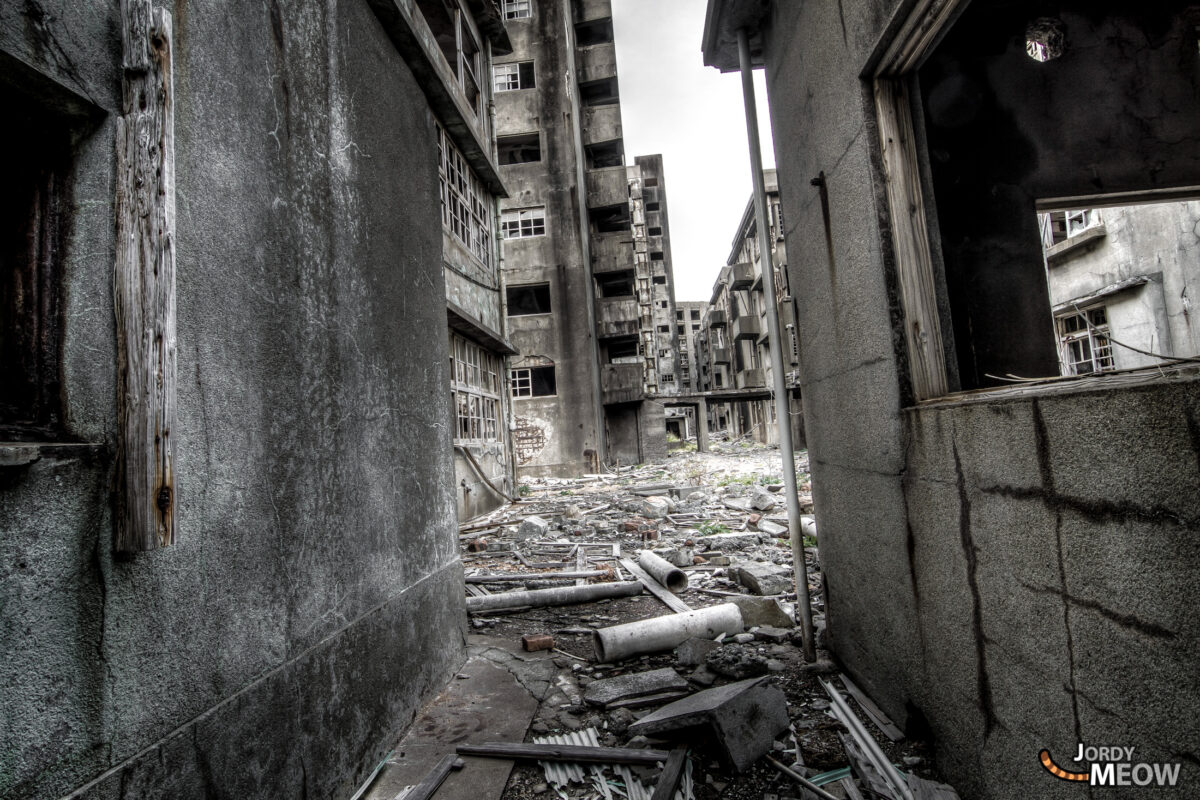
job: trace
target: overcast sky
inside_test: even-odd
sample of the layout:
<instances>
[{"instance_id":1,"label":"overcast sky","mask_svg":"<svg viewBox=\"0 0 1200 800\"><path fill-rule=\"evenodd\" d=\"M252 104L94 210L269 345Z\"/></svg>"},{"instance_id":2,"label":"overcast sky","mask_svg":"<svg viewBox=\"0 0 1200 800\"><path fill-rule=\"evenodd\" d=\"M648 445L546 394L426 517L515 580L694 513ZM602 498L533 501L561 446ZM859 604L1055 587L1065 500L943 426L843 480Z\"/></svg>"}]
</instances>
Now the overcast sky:
<instances>
[{"instance_id":1,"label":"overcast sky","mask_svg":"<svg viewBox=\"0 0 1200 800\"><path fill-rule=\"evenodd\" d=\"M714 280L728 255L734 234L752 191L740 76L736 73L724 74L702 65L701 42L707 0L612 0L627 164L637 155L663 154L677 300L709 300ZM774 166L763 70L757 70L756 83L765 166Z\"/></svg>"}]
</instances>

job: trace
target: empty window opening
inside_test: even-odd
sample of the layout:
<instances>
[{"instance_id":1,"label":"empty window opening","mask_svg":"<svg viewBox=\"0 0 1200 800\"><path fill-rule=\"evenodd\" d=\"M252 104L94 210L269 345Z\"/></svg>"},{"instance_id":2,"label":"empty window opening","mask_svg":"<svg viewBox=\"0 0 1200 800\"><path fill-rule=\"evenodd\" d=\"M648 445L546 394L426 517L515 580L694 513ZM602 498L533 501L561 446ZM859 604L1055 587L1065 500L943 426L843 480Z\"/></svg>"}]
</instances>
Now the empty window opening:
<instances>
[{"instance_id":1,"label":"empty window opening","mask_svg":"<svg viewBox=\"0 0 1200 800\"><path fill-rule=\"evenodd\" d=\"M587 159L588 169L597 169L624 165L624 155L623 140L619 139L596 143L584 146Z\"/></svg>"},{"instance_id":2,"label":"empty window opening","mask_svg":"<svg viewBox=\"0 0 1200 800\"><path fill-rule=\"evenodd\" d=\"M451 372L452 380L451 395L457 421L454 440L495 441L499 438L501 357L456 334L451 334Z\"/></svg>"},{"instance_id":3,"label":"empty window opening","mask_svg":"<svg viewBox=\"0 0 1200 800\"><path fill-rule=\"evenodd\" d=\"M505 210L501 212L501 226L502 234L505 239L525 238L545 235L546 231L545 216L545 206Z\"/></svg>"},{"instance_id":4,"label":"empty window opening","mask_svg":"<svg viewBox=\"0 0 1200 800\"><path fill-rule=\"evenodd\" d=\"M555 369L554 365L533 367L515 368L510 371L510 377L511 393L514 398L522 398L552 396L556 395L556 380Z\"/></svg>"},{"instance_id":5,"label":"empty window opening","mask_svg":"<svg viewBox=\"0 0 1200 800\"><path fill-rule=\"evenodd\" d=\"M506 287L507 307L507 316L521 316L551 313L551 303L550 288L548 283L526 285L511 285Z\"/></svg>"},{"instance_id":6,"label":"empty window opening","mask_svg":"<svg viewBox=\"0 0 1200 800\"><path fill-rule=\"evenodd\" d=\"M500 165L510 165L537 162L541 160L540 134L536 132L530 133L502 136L497 136L497 148Z\"/></svg>"},{"instance_id":7,"label":"empty window opening","mask_svg":"<svg viewBox=\"0 0 1200 800\"><path fill-rule=\"evenodd\" d=\"M0 202L0 439L52 439L61 423L60 348L61 259L69 222L70 133L67 122L46 115L23 97L12 97L10 91L0 91L10 119L0 134L8 159L3 198Z\"/></svg>"},{"instance_id":8,"label":"empty window opening","mask_svg":"<svg viewBox=\"0 0 1200 800\"><path fill-rule=\"evenodd\" d=\"M512 91L536 88L534 61L522 61L512 63L498 64L493 67L494 87L496 92Z\"/></svg>"},{"instance_id":9,"label":"empty window opening","mask_svg":"<svg viewBox=\"0 0 1200 800\"><path fill-rule=\"evenodd\" d=\"M605 353L606 363L620 364L625 363L641 363L641 350L637 336L618 337L608 340L605 346Z\"/></svg>"},{"instance_id":10,"label":"empty window opening","mask_svg":"<svg viewBox=\"0 0 1200 800\"><path fill-rule=\"evenodd\" d=\"M628 232L630 228L629 205L628 203L592 209L588 210L590 219L597 233Z\"/></svg>"},{"instance_id":11,"label":"empty window opening","mask_svg":"<svg viewBox=\"0 0 1200 800\"><path fill-rule=\"evenodd\" d=\"M669 302L665 300L660 300L662 301L658 301L659 308L663 309L667 309L669 306Z\"/></svg>"},{"instance_id":12,"label":"empty window opening","mask_svg":"<svg viewBox=\"0 0 1200 800\"><path fill-rule=\"evenodd\" d=\"M653 283L657 285L665 285L667 281L665 275L656 275L652 277Z\"/></svg>"},{"instance_id":13,"label":"empty window opening","mask_svg":"<svg viewBox=\"0 0 1200 800\"><path fill-rule=\"evenodd\" d=\"M652 251L650 254L650 261L664 261L664 253L661 251Z\"/></svg>"},{"instance_id":14,"label":"empty window opening","mask_svg":"<svg viewBox=\"0 0 1200 800\"><path fill-rule=\"evenodd\" d=\"M606 273L596 276L600 296L605 298L633 296L635 285L635 275L633 270L626 270L610 273Z\"/></svg>"},{"instance_id":15,"label":"empty window opening","mask_svg":"<svg viewBox=\"0 0 1200 800\"><path fill-rule=\"evenodd\" d=\"M585 106L595 106L619 103L619 90L617 80L613 77L586 82L579 84L580 96L581 103Z\"/></svg>"},{"instance_id":16,"label":"empty window opening","mask_svg":"<svg viewBox=\"0 0 1200 800\"><path fill-rule=\"evenodd\" d=\"M699 309L690 309L690 320L700 320L701 314Z\"/></svg>"},{"instance_id":17,"label":"empty window opening","mask_svg":"<svg viewBox=\"0 0 1200 800\"><path fill-rule=\"evenodd\" d=\"M502 10L505 20L523 19L532 17L532 4L533 0L503 0Z\"/></svg>"},{"instance_id":18,"label":"empty window opening","mask_svg":"<svg viewBox=\"0 0 1200 800\"><path fill-rule=\"evenodd\" d=\"M644 186L649 187L657 187L659 182L657 177L647 177L644 181Z\"/></svg>"},{"instance_id":19,"label":"empty window opening","mask_svg":"<svg viewBox=\"0 0 1200 800\"><path fill-rule=\"evenodd\" d=\"M670 325L659 325L657 330L661 333L670 333Z\"/></svg>"},{"instance_id":20,"label":"empty window opening","mask_svg":"<svg viewBox=\"0 0 1200 800\"><path fill-rule=\"evenodd\" d=\"M483 99L480 78L482 62L482 52L469 15L465 15L454 0L415 0L431 31L438 46L455 76L473 111L477 116L481 112Z\"/></svg>"},{"instance_id":21,"label":"empty window opening","mask_svg":"<svg viewBox=\"0 0 1200 800\"><path fill-rule=\"evenodd\" d=\"M441 126L437 124L439 159L439 185L443 226L477 258L489 271L493 264L492 243L492 199L486 188Z\"/></svg>"},{"instance_id":22,"label":"empty window opening","mask_svg":"<svg viewBox=\"0 0 1200 800\"><path fill-rule=\"evenodd\" d=\"M645 207L647 212L658 212L660 209L660 203L656 201L654 202L648 202Z\"/></svg>"},{"instance_id":23,"label":"empty window opening","mask_svg":"<svg viewBox=\"0 0 1200 800\"><path fill-rule=\"evenodd\" d=\"M600 44L612 43L614 40L613 23L611 18L606 18L577 23L575 27L577 47L585 47Z\"/></svg>"},{"instance_id":24,"label":"empty window opening","mask_svg":"<svg viewBox=\"0 0 1200 800\"><path fill-rule=\"evenodd\" d=\"M681 321L684 317L684 311L680 310L676 310L676 319Z\"/></svg>"},{"instance_id":25,"label":"empty window opening","mask_svg":"<svg viewBox=\"0 0 1200 800\"><path fill-rule=\"evenodd\" d=\"M662 228L656 226L648 228L648 235L654 237L662 235Z\"/></svg>"}]
</instances>

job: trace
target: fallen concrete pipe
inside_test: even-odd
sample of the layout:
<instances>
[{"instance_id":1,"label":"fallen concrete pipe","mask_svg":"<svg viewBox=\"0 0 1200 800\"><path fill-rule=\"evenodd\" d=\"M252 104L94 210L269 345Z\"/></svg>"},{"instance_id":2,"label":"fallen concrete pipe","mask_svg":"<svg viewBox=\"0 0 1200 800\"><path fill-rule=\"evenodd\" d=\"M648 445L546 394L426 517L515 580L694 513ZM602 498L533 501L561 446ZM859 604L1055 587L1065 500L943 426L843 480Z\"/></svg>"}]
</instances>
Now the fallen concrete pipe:
<instances>
[{"instance_id":1,"label":"fallen concrete pipe","mask_svg":"<svg viewBox=\"0 0 1200 800\"><path fill-rule=\"evenodd\" d=\"M743 632L744 625L740 609L730 602L711 607L614 626L594 631L593 642L597 660L601 662L614 662L634 656L668 650L693 637L711 639L722 633L733 635Z\"/></svg>"},{"instance_id":2,"label":"fallen concrete pipe","mask_svg":"<svg viewBox=\"0 0 1200 800\"><path fill-rule=\"evenodd\" d=\"M497 594L468 597L466 603L468 611L481 611L513 608L526 606L537 607L582 603L610 598L633 596L641 593L644 587L640 581L627 581L629 582L605 583L562 587L525 591L508 592Z\"/></svg>"},{"instance_id":3,"label":"fallen concrete pipe","mask_svg":"<svg viewBox=\"0 0 1200 800\"><path fill-rule=\"evenodd\" d=\"M800 518L802 534L816 540L817 536L815 517L811 515L802 515Z\"/></svg>"},{"instance_id":4,"label":"fallen concrete pipe","mask_svg":"<svg viewBox=\"0 0 1200 800\"><path fill-rule=\"evenodd\" d=\"M648 550L641 550L638 557L638 564L657 581L674 594L688 588L688 577L684 572L656 554Z\"/></svg>"}]
</instances>

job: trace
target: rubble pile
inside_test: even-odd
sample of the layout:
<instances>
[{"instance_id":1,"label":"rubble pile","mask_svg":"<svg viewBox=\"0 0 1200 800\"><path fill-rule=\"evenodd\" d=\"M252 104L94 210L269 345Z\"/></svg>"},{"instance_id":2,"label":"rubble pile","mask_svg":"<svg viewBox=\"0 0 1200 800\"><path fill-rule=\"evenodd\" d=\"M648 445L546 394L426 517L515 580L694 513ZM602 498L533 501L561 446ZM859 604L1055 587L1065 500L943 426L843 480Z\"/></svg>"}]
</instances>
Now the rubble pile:
<instances>
[{"instance_id":1,"label":"rubble pile","mask_svg":"<svg viewBox=\"0 0 1200 800\"><path fill-rule=\"evenodd\" d=\"M653 798L766 798L893 796L899 800L953 790L912 775L914 790L894 764L928 769L926 743L907 740L848 678L844 685L856 703L871 705L861 729L881 738L883 746L858 742L861 732L832 716L845 704L835 683L822 686L818 676L838 674L823 648L824 616L819 550L811 516L801 522L819 660L805 664L796 620L793 565L778 449L734 443L714 446L714 452L675 454L666 463L568 479L534 479L519 488L519 501L460 527L472 633L524 644L524 649L551 660L558 671L540 703L524 747L565 747L576 740L608 749L612 770L567 770L544 761L517 767L504 794L505 800L525 800L549 793L565 798L635 797L648 800L658 777L669 775L679 786L661 786ZM802 511L813 511L805 453L798 453L796 463ZM619 754L648 749L670 755L675 763L638 766ZM517 759L514 742L498 751Z\"/></svg>"}]
</instances>

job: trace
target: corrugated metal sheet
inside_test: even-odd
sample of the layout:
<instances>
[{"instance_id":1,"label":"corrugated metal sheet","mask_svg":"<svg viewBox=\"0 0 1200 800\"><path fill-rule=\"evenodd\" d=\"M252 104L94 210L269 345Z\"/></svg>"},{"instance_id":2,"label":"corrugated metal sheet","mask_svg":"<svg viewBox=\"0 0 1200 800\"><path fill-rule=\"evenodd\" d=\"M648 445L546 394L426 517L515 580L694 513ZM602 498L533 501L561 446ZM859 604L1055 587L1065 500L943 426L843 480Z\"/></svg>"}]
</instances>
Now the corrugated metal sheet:
<instances>
[{"instance_id":1,"label":"corrugated metal sheet","mask_svg":"<svg viewBox=\"0 0 1200 800\"><path fill-rule=\"evenodd\" d=\"M605 800L650 800L652 789L645 786L626 765L583 764L559 762L539 762L543 768L547 782L564 800L567 796L566 789L569 783L591 784L595 790L593 797ZM534 743L600 747L600 742L595 727L563 734L542 736L534 739ZM692 766L690 759L686 762L684 774L674 800L693 800ZM610 781L604 774L605 769L611 770L618 780Z\"/></svg>"}]
</instances>

